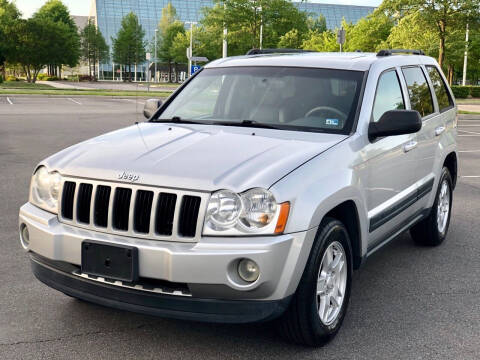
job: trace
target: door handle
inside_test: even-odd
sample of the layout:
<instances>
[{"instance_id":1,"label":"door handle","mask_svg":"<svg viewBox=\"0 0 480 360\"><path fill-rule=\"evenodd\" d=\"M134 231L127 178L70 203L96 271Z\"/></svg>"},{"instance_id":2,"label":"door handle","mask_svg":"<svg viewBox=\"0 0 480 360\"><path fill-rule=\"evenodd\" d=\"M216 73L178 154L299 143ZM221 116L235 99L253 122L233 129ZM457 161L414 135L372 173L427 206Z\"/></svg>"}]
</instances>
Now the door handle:
<instances>
[{"instance_id":1,"label":"door handle","mask_svg":"<svg viewBox=\"0 0 480 360\"><path fill-rule=\"evenodd\" d=\"M446 129L446 127L444 126L440 126L436 128L435 131L435 136L438 136L442 134Z\"/></svg>"},{"instance_id":2,"label":"door handle","mask_svg":"<svg viewBox=\"0 0 480 360\"><path fill-rule=\"evenodd\" d=\"M405 153L410 151L417 147L417 141L411 141L405 144L404 143L403 149Z\"/></svg>"}]
</instances>

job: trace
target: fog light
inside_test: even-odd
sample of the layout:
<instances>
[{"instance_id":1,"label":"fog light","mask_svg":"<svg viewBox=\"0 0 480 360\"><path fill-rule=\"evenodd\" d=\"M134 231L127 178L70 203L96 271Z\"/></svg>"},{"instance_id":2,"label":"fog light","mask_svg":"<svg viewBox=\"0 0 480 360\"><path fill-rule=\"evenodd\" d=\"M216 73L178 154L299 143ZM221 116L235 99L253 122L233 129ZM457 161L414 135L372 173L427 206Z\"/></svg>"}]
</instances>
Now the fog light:
<instances>
[{"instance_id":1,"label":"fog light","mask_svg":"<svg viewBox=\"0 0 480 360\"><path fill-rule=\"evenodd\" d=\"M241 259L238 265L238 273L241 279L242 279L247 282L253 282L257 280L259 276L259 268L257 264L257 263L252 260L248 259Z\"/></svg>"},{"instance_id":2,"label":"fog light","mask_svg":"<svg viewBox=\"0 0 480 360\"><path fill-rule=\"evenodd\" d=\"M22 245L26 248L27 248L29 244L29 232L27 226L24 224L21 225L20 234Z\"/></svg>"}]
</instances>

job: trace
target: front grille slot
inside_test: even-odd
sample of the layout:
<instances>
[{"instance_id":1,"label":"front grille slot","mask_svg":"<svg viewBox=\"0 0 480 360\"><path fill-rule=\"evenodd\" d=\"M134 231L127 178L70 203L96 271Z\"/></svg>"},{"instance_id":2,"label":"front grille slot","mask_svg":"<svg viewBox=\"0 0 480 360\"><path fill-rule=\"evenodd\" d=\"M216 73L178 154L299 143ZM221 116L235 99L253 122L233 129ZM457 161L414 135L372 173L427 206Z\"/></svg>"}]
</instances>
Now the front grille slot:
<instances>
[{"instance_id":1,"label":"front grille slot","mask_svg":"<svg viewBox=\"0 0 480 360\"><path fill-rule=\"evenodd\" d=\"M178 231L181 236L188 237L195 237L196 231L197 222L201 199L200 197L194 196L185 195L183 198L181 207L180 212L180 218Z\"/></svg>"},{"instance_id":2,"label":"front grille slot","mask_svg":"<svg viewBox=\"0 0 480 360\"><path fill-rule=\"evenodd\" d=\"M169 193L160 193L158 197L156 213L155 222L155 232L160 235L172 236L172 233L175 210L177 195Z\"/></svg>"},{"instance_id":3,"label":"front grille slot","mask_svg":"<svg viewBox=\"0 0 480 360\"><path fill-rule=\"evenodd\" d=\"M90 214L91 200L93 188L93 185L89 184L81 183L79 186L77 198L77 221L86 224L90 224Z\"/></svg>"},{"instance_id":4,"label":"front grille slot","mask_svg":"<svg viewBox=\"0 0 480 360\"><path fill-rule=\"evenodd\" d=\"M150 226L150 218L151 212L154 193L152 191L138 190L136 194L135 206L134 211L134 231L141 233L148 233Z\"/></svg>"},{"instance_id":5,"label":"front grille slot","mask_svg":"<svg viewBox=\"0 0 480 360\"><path fill-rule=\"evenodd\" d=\"M118 187L115 192L114 203L113 201L112 224L115 229L124 231L128 231L129 213L132 190L127 188Z\"/></svg>"},{"instance_id":6,"label":"front grille slot","mask_svg":"<svg viewBox=\"0 0 480 360\"><path fill-rule=\"evenodd\" d=\"M96 191L94 213L94 222L96 226L103 227L107 227L108 223L108 214L110 198L111 191L111 187L108 186L98 185Z\"/></svg>"},{"instance_id":7,"label":"front grille slot","mask_svg":"<svg viewBox=\"0 0 480 360\"><path fill-rule=\"evenodd\" d=\"M76 183L70 181L66 181L64 184L63 188L62 201L61 205L62 207L62 211L61 213L63 218L70 220L74 219L73 218L73 211L75 191L76 187Z\"/></svg>"}]
</instances>

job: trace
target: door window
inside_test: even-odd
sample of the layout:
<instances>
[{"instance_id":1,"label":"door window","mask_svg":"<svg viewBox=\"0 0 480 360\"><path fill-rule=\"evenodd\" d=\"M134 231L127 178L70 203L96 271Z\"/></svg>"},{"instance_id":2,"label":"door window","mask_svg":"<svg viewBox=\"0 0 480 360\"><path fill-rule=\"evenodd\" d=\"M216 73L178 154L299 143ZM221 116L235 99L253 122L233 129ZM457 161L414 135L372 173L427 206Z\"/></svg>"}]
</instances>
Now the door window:
<instances>
[{"instance_id":1,"label":"door window","mask_svg":"<svg viewBox=\"0 0 480 360\"><path fill-rule=\"evenodd\" d=\"M404 101L400 84L395 70L391 70L386 72L385 72L380 76L376 92L373 110L373 121L377 122L386 111L400 109L405 109Z\"/></svg>"},{"instance_id":2,"label":"door window","mask_svg":"<svg viewBox=\"0 0 480 360\"><path fill-rule=\"evenodd\" d=\"M453 102L451 97L448 91L445 83L438 70L435 66L426 66L430 78L432 82L433 86L437 99L440 111L441 112L453 106Z\"/></svg>"},{"instance_id":3,"label":"door window","mask_svg":"<svg viewBox=\"0 0 480 360\"><path fill-rule=\"evenodd\" d=\"M432 95L428 84L425 76L421 68L417 67L408 67L402 69L407 85L412 110L417 110L422 117L432 114L434 112Z\"/></svg>"}]
</instances>

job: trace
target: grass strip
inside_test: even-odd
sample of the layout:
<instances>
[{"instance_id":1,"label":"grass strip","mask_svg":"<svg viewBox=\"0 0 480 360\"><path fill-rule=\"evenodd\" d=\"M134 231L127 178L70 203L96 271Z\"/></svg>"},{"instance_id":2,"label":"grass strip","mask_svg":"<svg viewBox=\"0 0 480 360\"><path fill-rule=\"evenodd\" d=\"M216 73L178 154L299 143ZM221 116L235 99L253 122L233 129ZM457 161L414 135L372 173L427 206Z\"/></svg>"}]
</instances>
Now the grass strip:
<instances>
[{"instance_id":1,"label":"grass strip","mask_svg":"<svg viewBox=\"0 0 480 360\"><path fill-rule=\"evenodd\" d=\"M171 95L171 92L151 91L127 91L105 90L79 90L71 89L73 90L59 89L11 89L9 88L7 89L0 87L0 94L9 95L56 95L83 96L87 95L92 96L104 96L127 97L137 97L135 96L158 98L165 98Z\"/></svg>"}]
</instances>

